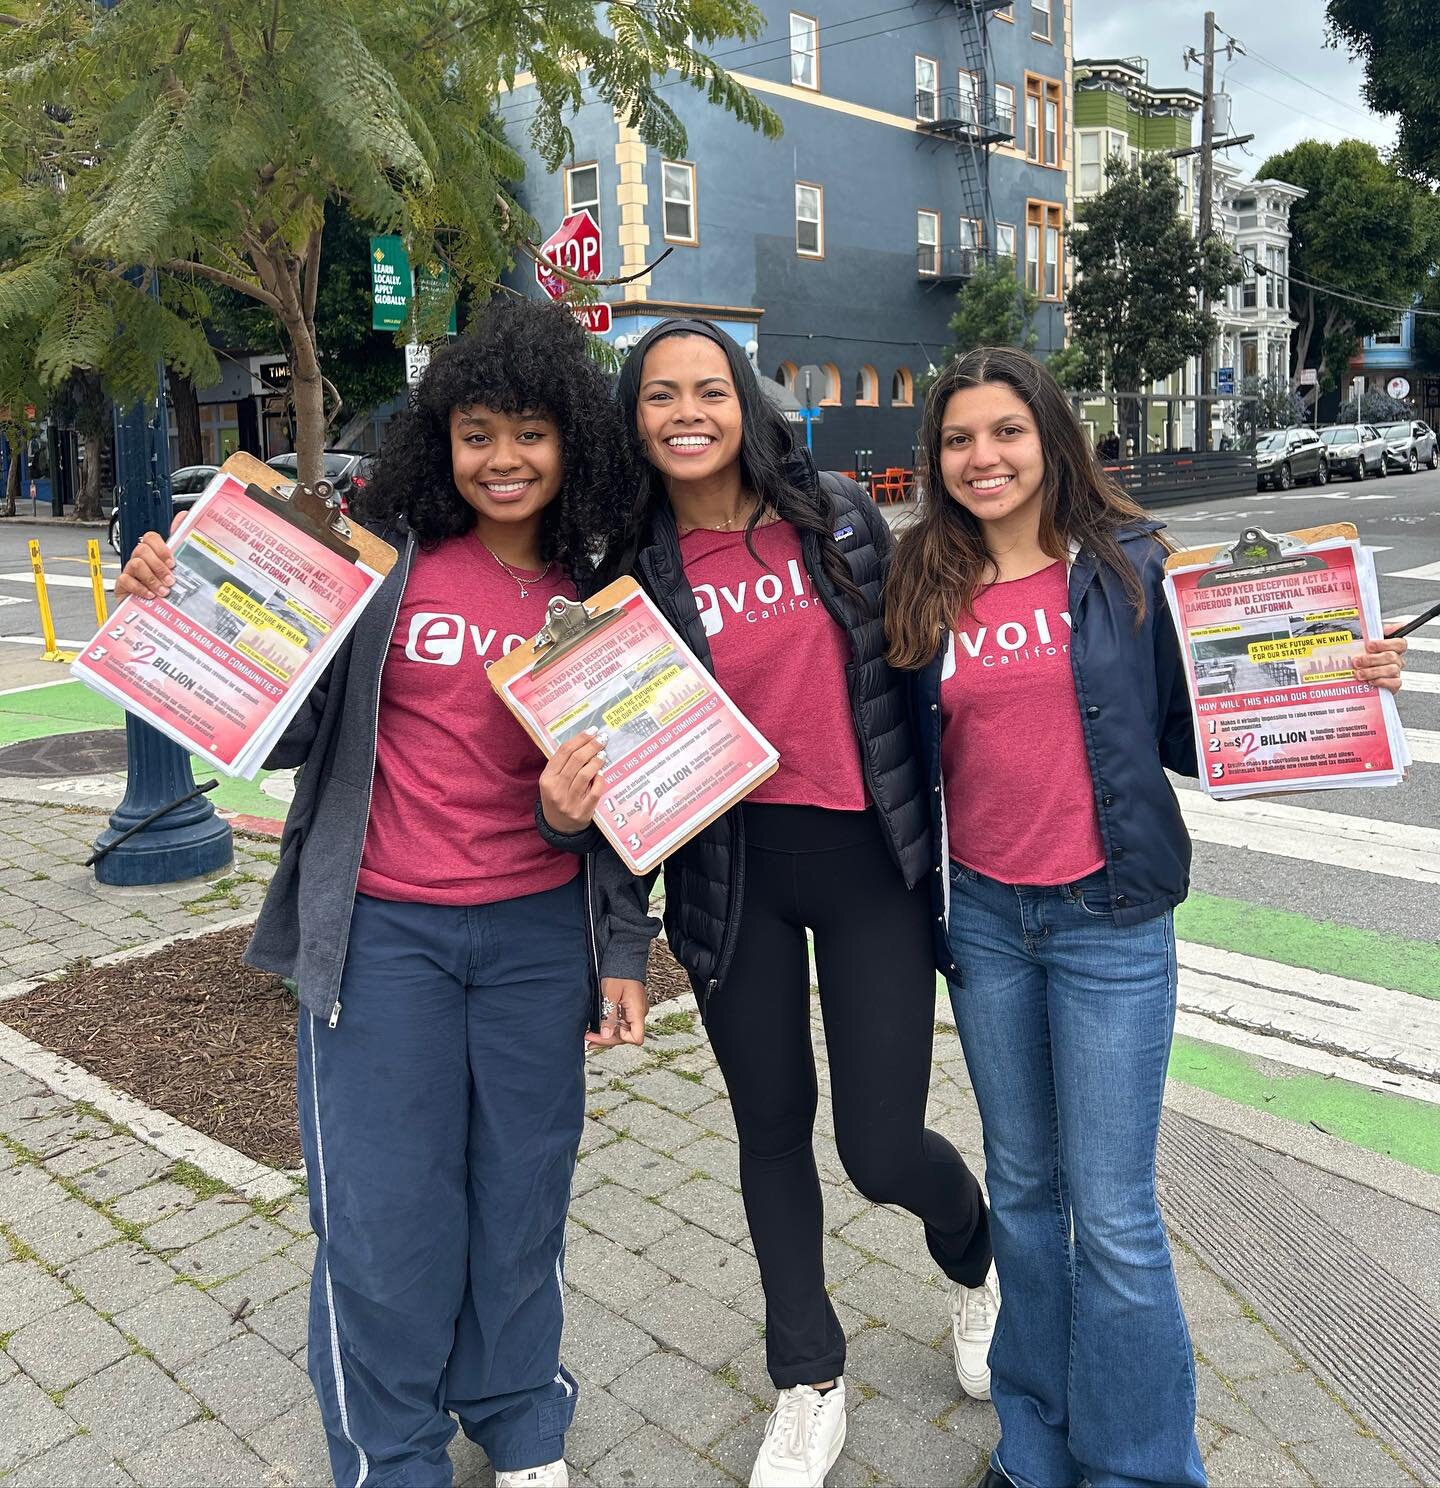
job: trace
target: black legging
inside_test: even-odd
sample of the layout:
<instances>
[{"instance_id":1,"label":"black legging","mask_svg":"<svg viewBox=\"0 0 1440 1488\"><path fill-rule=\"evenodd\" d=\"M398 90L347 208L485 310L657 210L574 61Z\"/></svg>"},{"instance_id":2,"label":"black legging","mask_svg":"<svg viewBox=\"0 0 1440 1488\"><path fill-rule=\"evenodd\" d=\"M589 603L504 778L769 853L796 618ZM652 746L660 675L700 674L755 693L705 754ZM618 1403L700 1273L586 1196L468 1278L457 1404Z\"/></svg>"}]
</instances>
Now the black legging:
<instances>
[{"instance_id":1,"label":"black legging","mask_svg":"<svg viewBox=\"0 0 1440 1488\"><path fill-rule=\"evenodd\" d=\"M824 1381L844 1372L845 1338L825 1289L822 1255L823 1210L811 1139L818 1095L811 1042L806 926L812 930L829 1065L837 1147L848 1176L866 1199L906 1208L923 1219L930 1253L949 1278L974 1287L984 1279L992 1259L987 1216L978 1182L950 1143L924 1125L931 1066L936 994L927 884L908 891L885 846L876 814L779 805L747 805L744 903L734 961L707 1009L706 1027L729 1091L739 1137L742 1190L766 1298L767 1366L777 1388Z\"/></svg>"}]
</instances>

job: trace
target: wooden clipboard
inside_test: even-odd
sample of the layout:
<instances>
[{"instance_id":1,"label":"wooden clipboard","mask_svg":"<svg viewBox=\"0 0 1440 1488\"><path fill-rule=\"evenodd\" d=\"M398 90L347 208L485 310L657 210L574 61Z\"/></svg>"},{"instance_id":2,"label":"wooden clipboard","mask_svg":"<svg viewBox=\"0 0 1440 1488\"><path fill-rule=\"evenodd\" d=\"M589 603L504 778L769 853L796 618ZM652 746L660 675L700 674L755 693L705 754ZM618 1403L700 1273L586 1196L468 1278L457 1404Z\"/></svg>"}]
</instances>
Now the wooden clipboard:
<instances>
[{"instance_id":1,"label":"wooden clipboard","mask_svg":"<svg viewBox=\"0 0 1440 1488\"><path fill-rule=\"evenodd\" d=\"M588 640L621 617L625 606L637 596L652 612L680 654L708 677L710 686L746 724L757 737L761 737L651 601L633 577L620 577L583 602L554 599L547 608L547 624L542 630L491 665L488 674L499 698L517 719L548 760L557 749L515 705L504 686L523 673L541 671L584 640ZM729 810L779 767L778 757L746 787L745 792L694 821L683 835L671 841L660 859L646 867L636 869L634 856L598 811L594 822L633 873L648 873Z\"/></svg>"},{"instance_id":2,"label":"wooden clipboard","mask_svg":"<svg viewBox=\"0 0 1440 1488\"><path fill-rule=\"evenodd\" d=\"M248 496L267 511L282 518L348 562L359 562L385 577L393 568L398 556L395 548L352 520L304 486L286 479L281 473L247 453L239 451L225 459L220 471L246 484Z\"/></svg>"},{"instance_id":3,"label":"wooden clipboard","mask_svg":"<svg viewBox=\"0 0 1440 1488\"><path fill-rule=\"evenodd\" d=\"M1277 555L1268 551L1262 555L1246 557L1241 550L1248 539L1255 536L1262 540L1284 539L1299 545L1310 546L1332 539L1358 541L1358 529L1353 523L1337 522L1309 528L1272 534L1256 528L1246 529L1237 541L1172 553L1166 558L1164 566L1167 573L1177 569L1212 565L1227 552L1232 553L1232 562L1225 567L1238 569L1283 560L1283 553Z\"/></svg>"}]
</instances>

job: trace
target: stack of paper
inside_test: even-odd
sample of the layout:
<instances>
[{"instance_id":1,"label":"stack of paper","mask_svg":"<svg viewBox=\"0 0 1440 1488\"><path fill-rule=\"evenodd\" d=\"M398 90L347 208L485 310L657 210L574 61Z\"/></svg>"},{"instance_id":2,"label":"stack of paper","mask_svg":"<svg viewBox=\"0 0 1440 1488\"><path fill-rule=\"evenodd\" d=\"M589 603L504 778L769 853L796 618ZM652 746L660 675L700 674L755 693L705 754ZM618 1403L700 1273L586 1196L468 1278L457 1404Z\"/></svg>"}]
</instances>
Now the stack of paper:
<instances>
[{"instance_id":1,"label":"stack of paper","mask_svg":"<svg viewBox=\"0 0 1440 1488\"><path fill-rule=\"evenodd\" d=\"M1392 785L1402 780L1410 758L1393 696L1358 680L1351 665L1367 639L1383 636L1377 579L1371 553L1352 538L1336 537L1287 547L1280 557L1254 566L1225 562L1167 565L1166 591L1186 667L1202 779L1211 797L1225 799L1271 792Z\"/></svg>"}]
</instances>

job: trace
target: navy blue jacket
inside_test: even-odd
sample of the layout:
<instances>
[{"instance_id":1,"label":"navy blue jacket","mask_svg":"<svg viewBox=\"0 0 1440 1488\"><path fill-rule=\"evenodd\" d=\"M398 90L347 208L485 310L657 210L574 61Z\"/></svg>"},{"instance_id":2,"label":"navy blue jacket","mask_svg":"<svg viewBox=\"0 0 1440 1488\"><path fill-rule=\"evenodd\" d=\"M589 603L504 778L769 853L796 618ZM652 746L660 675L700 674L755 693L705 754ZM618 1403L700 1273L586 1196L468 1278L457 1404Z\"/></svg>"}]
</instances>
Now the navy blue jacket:
<instances>
[{"instance_id":1,"label":"navy blue jacket","mask_svg":"<svg viewBox=\"0 0 1440 1488\"><path fill-rule=\"evenodd\" d=\"M1188 892L1191 846L1178 801L1164 770L1192 776L1199 774L1183 662L1163 591L1164 548L1152 535L1164 524L1146 520L1132 524L1119 533L1124 551L1139 573L1146 598L1146 614L1137 629L1133 606L1119 577L1083 551L1074 557L1069 580L1072 668L1105 856L1112 912L1117 924L1132 924L1160 915L1183 900ZM940 683L951 635L932 662L912 676L916 736L930 794L935 855L931 876L937 963L944 974L955 976L946 930L948 906L948 852L943 820Z\"/></svg>"}]
</instances>

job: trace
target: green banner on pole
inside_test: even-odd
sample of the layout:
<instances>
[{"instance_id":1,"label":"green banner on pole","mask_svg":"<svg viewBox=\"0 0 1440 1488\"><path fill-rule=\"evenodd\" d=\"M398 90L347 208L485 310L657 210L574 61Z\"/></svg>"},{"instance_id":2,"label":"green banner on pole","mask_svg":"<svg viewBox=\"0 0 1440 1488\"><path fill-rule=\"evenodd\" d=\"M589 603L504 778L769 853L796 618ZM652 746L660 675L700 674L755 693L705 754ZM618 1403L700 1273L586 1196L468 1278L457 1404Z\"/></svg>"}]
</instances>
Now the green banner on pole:
<instances>
[{"instance_id":1,"label":"green banner on pole","mask_svg":"<svg viewBox=\"0 0 1440 1488\"><path fill-rule=\"evenodd\" d=\"M416 273L416 293L422 313L428 302L449 300L451 293L451 278L448 266L438 261L419 268ZM453 303L450 307L447 330L453 336L457 331L456 307Z\"/></svg>"},{"instance_id":2,"label":"green banner on pole","mask_svg":"<svg viewBox=\"0 0 1440 1488\"><path fill-rule=\"evenodd\" d=\"M412 276L409 258L402 238L397 235L383 235L370 238L373 313L372 329L394 331L405 327L409 320Z\"/></svg>"}]
</instances>

